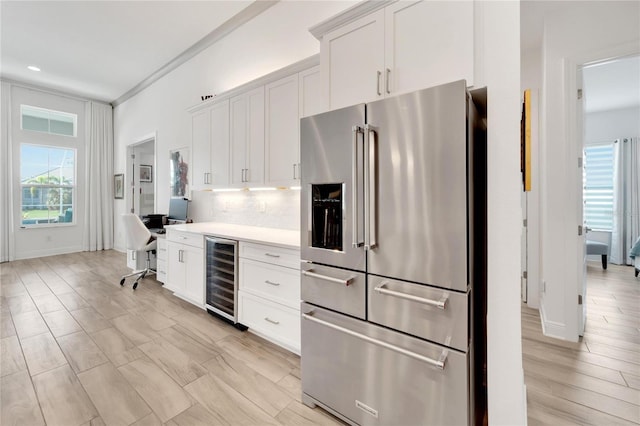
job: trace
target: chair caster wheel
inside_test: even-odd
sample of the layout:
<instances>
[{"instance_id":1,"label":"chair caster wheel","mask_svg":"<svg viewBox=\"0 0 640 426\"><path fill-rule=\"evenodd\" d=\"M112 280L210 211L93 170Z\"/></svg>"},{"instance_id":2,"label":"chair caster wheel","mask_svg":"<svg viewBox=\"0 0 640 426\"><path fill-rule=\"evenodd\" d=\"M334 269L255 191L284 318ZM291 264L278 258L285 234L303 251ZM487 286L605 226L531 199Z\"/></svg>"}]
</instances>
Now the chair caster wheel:
<instances>
[{"instance_id":1,"label":"chair caster wheel","mask_svg":"<svg viewBox=\"0 0 640 426\"><path fill-rule=\"evenodd\" d=\"M133 288L134 291L136 289L138 285L138 281L135 281L132 288Z\"/></svg>"},{"instance_id":2,"label":"chair caster wheel","mask_svg":"<svg viewBox=\"0 0 640 426\"><path fill-rule=\"evenodd\" d=\"M125 282L125 278L122 278L120 282L120 285L123 286Z\"/></svg>"}]
</instances>

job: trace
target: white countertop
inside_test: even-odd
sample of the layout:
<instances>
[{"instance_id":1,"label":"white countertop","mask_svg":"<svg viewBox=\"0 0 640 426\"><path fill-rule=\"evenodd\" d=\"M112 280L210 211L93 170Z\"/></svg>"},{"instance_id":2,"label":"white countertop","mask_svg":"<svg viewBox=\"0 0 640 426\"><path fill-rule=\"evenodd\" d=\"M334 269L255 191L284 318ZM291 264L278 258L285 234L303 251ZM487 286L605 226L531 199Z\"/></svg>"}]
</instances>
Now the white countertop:
<instances>
[{"instance_id":1,"label":"white countertop","mask_svg":"<svg viewBox=\"0 0 640 426\"><path fill-rule=\"evenodd\" d=\"M204 222L202 223L197 223L170 225L164 226L168 230L173 230L214 236L248 242L261 243L289 248L300 249L300 232L296 231L273 228L229 224L214 222Z\"/></svg>"}]
</instances>

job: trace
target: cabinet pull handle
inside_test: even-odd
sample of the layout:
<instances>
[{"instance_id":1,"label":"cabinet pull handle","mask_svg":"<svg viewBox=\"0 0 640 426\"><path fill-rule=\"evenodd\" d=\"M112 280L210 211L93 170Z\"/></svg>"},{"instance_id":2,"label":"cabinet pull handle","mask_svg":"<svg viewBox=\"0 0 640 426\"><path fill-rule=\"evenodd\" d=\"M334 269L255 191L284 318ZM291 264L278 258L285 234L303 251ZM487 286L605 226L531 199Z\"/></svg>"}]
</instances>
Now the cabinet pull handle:
<instances>
[{"instance_id":1,"label":"cabinet pull handle","mask_svg":"<svg viewBox=\"0 0 640 426\"><path fill-rule=\"evenodd\" d=\"M265 256L276 258L280 258L280 255L277 255L269 253L265 253Z\"/></svg>"},{"instance_id":2,"label":"cabinet pull handle","mask_svg":"<svg viewBox=\"0 0 640 426\"><path fill-rule=\"evenodd\" d=\"M273 282L268 280L265 280L265 284L266 283L270 285L276 286L280 286L280 283Z\"/></svg>"},{"instance_id":3,"label":"cabinet pull handle","mask_svg":"<svg viewBox=\"0 0 640 426\"><path fill-rule=\"evenodd\" d=\"M446 309L448 298L448 296L445 292L439 300L428 299L409 294L404 293L391 290L383 288L388 285L388 281L384 281L377 287L373 289L378 293L402 299L409 300L414 302L436 307L437 308L444 310Z\"/></svg>"},{"instance_id":4,"label":"cabinet pull handle","mask_svg":"<svg viewBox=\"0 0 640 426\"><path fill-rule=\"evenodd\" d=\"M440 370L444 370L446 365L446 360L449 352L446 349L442 351L438 359L436 360L388 343L351 330L317 318L313 316L314 312L312 311L301 315L305 319L346 334L373 344L390 350L423 362Z\"/></svg>"},{"instance_id":5,"label":"cabinet pull handle","mask_svg":"<svg viewBox=\"0 0 640 426\"><path fill-rule=\"evenodd\" d=\"M381 96L382 94L380 88L381 73L382 74L380 71L377 71L377 72L376 91L378 96Z\"/></svg>"},{"instance_id":6,"label":"cabinet pull handle","mask_svg":"<svg viewBox=\"0 0 640 426\"><path fill-rule=\"evenodd\" d=\"M390 75L391 71L388 67L386 70L386 82L385 80L386 93L389 94L391 93L390 88Z\"/></svg>"},{"instance_id":7,"label":"cabinet pull handle","mask_svg":"<svg viewBox=\"0 0 640 426\"><path fill-rule=\"evenodd\" d=\"M293 178L295 181L296 177L296 166L297 166L294 162L293 167Z\"/></svg>"},{"instance_id":8,"label":"cabinet pull handle","mask_svg":"<svg viewBox=\"0 0 640 426\"><path fill-rule=\"evenodd\" d=\"M270 319L269 317L265 317L264 320L273 324L278 325L280 322L279 321Z\"/></svg>"}]
</instances>

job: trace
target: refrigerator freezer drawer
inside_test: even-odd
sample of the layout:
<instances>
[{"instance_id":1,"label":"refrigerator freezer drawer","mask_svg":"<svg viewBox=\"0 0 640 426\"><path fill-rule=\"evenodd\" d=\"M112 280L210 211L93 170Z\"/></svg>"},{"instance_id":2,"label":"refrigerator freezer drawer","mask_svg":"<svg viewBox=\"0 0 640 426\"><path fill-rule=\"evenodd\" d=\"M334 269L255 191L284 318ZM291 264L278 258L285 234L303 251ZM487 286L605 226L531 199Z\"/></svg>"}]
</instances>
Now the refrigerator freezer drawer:
<instances>
[{"instance_id":1,"label":"refrigerator freezer drawer","mask_svg":"<svg viewBox=\"0 0 640 426\"><path fill-rule=\"evenodd\" d=\"M359 318L366 319L366 275L362 273L309 263L301 262L301 294L302 300Z\"/></svg>"},{"instance_id":2,"label":"refrigerator freezer drawer","mask_svg":"<svg viewBox=\"0 0 640 426\"><path fill-rule=\"evenodd\" d=\"M369 275L368 288L368 307L369 321L466 352L469 344L468 301L471 293L460 293L442 289Z\"/></svg>"},{"instance_id":3,"label":"refrigerator freezer drawer","mask_svg":"<svg viewBox=\"0 0 640 426\"><path fill-rule=\"evenodd\" d=\"M330 408L354 423L362 425L461 425L469 423L469 355L361 321L302 303L302 356L301 361L303 394ZM433 364L444 361L442 369Z\"/></svg>"}]
</instances>

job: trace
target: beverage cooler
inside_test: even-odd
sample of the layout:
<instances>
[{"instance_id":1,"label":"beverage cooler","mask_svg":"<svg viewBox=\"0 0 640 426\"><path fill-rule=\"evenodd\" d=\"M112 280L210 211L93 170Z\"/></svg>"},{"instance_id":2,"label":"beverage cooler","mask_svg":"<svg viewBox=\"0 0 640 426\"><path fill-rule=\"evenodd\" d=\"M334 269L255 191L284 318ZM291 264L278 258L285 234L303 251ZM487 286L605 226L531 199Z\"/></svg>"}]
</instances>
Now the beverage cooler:
<instances>
[{"instance_id":1,"label":"beverage cooler","mask_svg":"<svg viewBox=\"0 0 640 426\"><path fill-rule=\"evenodd\" d=\"M239 242L215 237L205 237L206 261L206 307L208 312L236 324L238 316L237 300L238 282L237 251Z\"/></svg>"}]
</instances>

